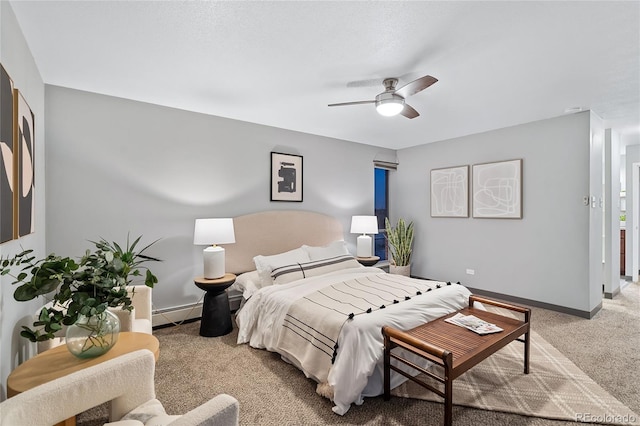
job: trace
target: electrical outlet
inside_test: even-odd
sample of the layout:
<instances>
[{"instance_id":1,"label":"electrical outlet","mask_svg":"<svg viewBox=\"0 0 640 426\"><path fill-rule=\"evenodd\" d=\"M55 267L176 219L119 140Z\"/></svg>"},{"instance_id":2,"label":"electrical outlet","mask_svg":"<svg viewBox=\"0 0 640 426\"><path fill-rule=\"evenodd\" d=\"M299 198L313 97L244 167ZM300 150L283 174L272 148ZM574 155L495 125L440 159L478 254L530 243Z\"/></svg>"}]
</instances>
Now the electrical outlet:
<instances>
[{"instance_id":1,"label":"electrical outlet","mask_svg":"<svg viewBox=\"0 0 640 426\"><path fill-rule=\"evenodd\" d=\"M475 274L475 270L473 269L466 269L466 274L470 275L474 275Z\"/></svg>"}]
</instances>

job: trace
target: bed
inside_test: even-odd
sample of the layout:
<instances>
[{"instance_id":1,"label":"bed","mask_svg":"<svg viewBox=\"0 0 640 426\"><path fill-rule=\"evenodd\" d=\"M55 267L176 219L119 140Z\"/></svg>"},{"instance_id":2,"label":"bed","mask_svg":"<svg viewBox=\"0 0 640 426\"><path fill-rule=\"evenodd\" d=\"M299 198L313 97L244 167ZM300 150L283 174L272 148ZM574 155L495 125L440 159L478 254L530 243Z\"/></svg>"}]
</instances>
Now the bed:
<instances>
[{"instance_id":1,"label":"bed","mask_svg":"<svg viewBox=\"0 0 640 426\"><path fill-rule=\"evenodd\" d=\"M382 326L387 325L403 330L411 328L467 306L470 292L461 284L415 279L386 273L378 268L361 266L348 251L340 222L328 216L312 212L296 211L270 211L233 218L237 243L227 247L227 270L238 275L235 288L243 293L243 303L236 315L238 330L238 343L279 353L285 361L293 364L318 383L317 392L333 401L335 414L344 415L353 403L362 404L365 398L383 394L383 347ZM398 386L407 379L398 374L392 376L391 387ZM416 362L424 366L424 361L416 358Z\"/></svg>"}]
</instances>

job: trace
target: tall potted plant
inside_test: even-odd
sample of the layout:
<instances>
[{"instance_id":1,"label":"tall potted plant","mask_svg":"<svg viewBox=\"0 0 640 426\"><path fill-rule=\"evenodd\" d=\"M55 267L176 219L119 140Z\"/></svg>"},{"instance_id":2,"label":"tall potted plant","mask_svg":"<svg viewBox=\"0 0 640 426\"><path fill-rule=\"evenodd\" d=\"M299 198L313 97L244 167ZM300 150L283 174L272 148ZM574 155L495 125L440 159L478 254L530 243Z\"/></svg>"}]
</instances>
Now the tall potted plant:
<instances>
[{"instance_id":1,"label":"tall potted plant","mask_svg":"<svg viewBox=\"0 0 640 426\"><path fill-rule=\"evenodd\" d=\"M410 265L414 235L414 226L413 222L406 224L404 219L400 218L395 227L391 226L389 219L385 218L386 235L392 258L389 271L391 273L410 276Z\"/></svg>"},{"instance_id":2,"label":"tall potted plant","mask_svg":"<svg viewBox=\"0 0 640 426\"><path fill-rule=\"evenodd\" d=\"M41 259L34 259L33 250L25 250L12 257L0 258L0 274L15 277L13 284L20 284L13 293L16 301L28 301L42 295L50 295L52 303L42 308L32 327L23 326L21 335L34 343L58 337L66 325L67 346L73 354L82 358L97 356L107 351L115 344L119 330L119 320L106 308L115 307L132 311L131 299L126 287L136 277L141 277L144 269L144 283L151 288L157 282L157 278L143 263L160 260L144 253L155 241L140 250L136 249L141 237L136 238L131 244L128 237L124 247L114 242L110 243L103 239L94 243L94 251L89 250L77 261L69 257L63 257L52 253ZM13 268L20 268L16 276L12 272Z\"/></svg>"}]
</instances>

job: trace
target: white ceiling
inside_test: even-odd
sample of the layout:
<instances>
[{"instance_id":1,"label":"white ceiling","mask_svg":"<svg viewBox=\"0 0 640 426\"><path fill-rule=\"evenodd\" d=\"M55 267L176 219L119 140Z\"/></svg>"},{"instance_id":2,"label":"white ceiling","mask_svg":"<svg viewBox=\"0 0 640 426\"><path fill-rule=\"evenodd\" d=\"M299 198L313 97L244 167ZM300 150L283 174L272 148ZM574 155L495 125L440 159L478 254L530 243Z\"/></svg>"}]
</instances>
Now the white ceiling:
<instances>
[{"instance_id":1,"label":"white ceiling","mask_svg":"<svg viewBox=\"0 0 640 426\"><path fill-rule=\"evenodd\" d=\"M624 134L640 132L640 2L584 1L528 2L469 1L377 2L279 1L10 1L45 83L121 97L304 132L397 149L562 115L567 107L592 109L610 126ZM399 76L402 84L427 74L440 81L406 101L422 114L413 120L402 117L381 117L372 105L327 108L329 103L372 99L383 90L382 78Z\"/></svg>"}]
</instances>

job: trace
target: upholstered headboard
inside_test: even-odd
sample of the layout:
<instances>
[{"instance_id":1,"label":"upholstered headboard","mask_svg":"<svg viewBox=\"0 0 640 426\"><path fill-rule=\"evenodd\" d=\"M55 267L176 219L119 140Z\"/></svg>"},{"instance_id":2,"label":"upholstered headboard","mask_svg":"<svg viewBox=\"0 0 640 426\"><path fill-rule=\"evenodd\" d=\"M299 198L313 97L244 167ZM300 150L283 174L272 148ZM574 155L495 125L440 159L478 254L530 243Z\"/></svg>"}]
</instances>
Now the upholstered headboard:
<instances>
[{"instance_id":1,"label":"upholstered headboard","mask_svg":"<svg viewBox=\"0 0 640 426\"><path fill-rule=\"evenodd\" d=\"M344 239L343 229L341 223L333 217L318 213L306 211L266 211L236 217L233 219L236 243L225 245L226 271L236 274L256 269L252 258L257 255L272 255L297 248L304 244L314 246L324 246L334 241Z\"/></svg>"}]
</instances>

